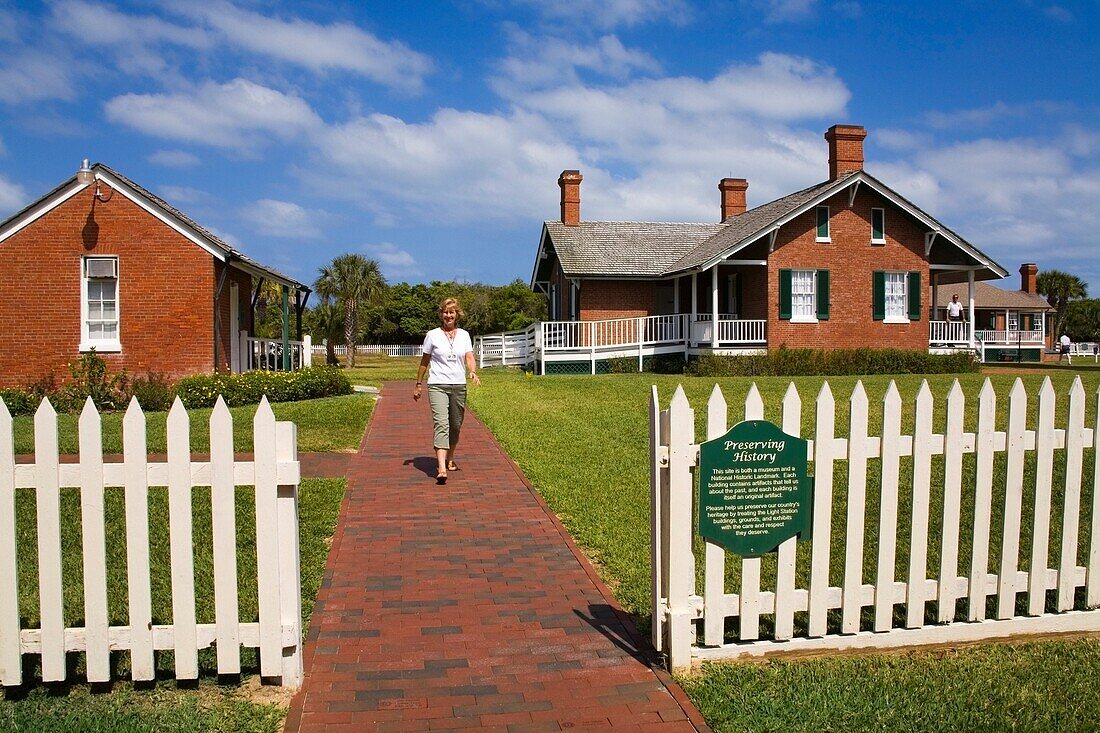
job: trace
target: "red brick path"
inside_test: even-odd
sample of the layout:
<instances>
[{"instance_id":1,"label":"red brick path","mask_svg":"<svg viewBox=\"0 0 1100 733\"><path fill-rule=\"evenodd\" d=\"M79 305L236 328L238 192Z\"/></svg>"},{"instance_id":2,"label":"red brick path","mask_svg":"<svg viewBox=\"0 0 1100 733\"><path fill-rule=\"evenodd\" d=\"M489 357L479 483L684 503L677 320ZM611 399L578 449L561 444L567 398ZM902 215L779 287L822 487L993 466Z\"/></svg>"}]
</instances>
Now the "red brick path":
<instances>
[{"instance_id":1,"label":"red brick path","mask_svg":"<svg viewBox=\"0 0 1100 733\"><path fill-rule=\"evenodd\" d=\"M412 403L410 383L387 383L373 415L360 453L349 465L347 491L305 647L305 685L292 701L286 731L431 731L438 730L535 731L583 730L678 731L707 730L700 716L669 677L651 663L634 630L557 521L479 420L468 411L458 457L459 468L444 487L435 485L428 402Z\"/></svg>"}]
</instances>

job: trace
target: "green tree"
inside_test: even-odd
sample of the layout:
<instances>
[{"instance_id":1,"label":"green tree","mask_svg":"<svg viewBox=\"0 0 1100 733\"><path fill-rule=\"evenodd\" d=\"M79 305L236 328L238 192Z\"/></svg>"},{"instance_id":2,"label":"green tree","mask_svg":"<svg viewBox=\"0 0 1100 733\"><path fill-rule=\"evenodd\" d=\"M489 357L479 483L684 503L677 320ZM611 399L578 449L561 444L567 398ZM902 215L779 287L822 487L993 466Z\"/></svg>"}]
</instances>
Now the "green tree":
<instances>
[{"instance_id":1,"label":"green tree","mask_svg":"<svg viewBox=\"0 0 1100 733\"><path fill-rule=\"evenodd\" d=\"M1078 342L1084 341L1093 342L1100 342L1100 299L1088 299L1073 302L1069 304L1064 323L1064 329L1073 341Z\"/></svg>"},{"instance_id":2,"label":"green tree","mask_svg":"<svg viewBox=\"0 0 1100 733\"><path fill-rule=\"evenodd\" d=\"M380 299L385 293L386 283L379 269L377 262L362 255L349 253L337 257L329 264L321 268L313 289L322 300L332 299L343 311L344 332L345 342L348 346L349 366L354 367L360 309Z\"/></svg>"},{"instance_id":3,"label":"green tree","mask_svg":"<svg viewBox=\"0 0 1100 733\"><path fill-rule=\"evenodd\" d=\"M342 338L344 315L343 309L331 300L326 298L310 311L307 317L311 332L324 339L326 343L326 364L334 366L340 364L335 354L335 343Z\"/></svg>"},{"instance_id":4,"label":"green tree","mask_svg":"<svg viewBox=\"0 0 1100 733\"><path fill-rule=\"evenodd\" d=\"M1055 310L1052 333L1056 337L1063 333L1063 325L1070 302L1087 298L1087 286L1081 279L1076 276L1057 270L1048 270L1038 274L1036 285L1038 293L1046 298L1048 302Z\"/></svg>"}]
</instances>

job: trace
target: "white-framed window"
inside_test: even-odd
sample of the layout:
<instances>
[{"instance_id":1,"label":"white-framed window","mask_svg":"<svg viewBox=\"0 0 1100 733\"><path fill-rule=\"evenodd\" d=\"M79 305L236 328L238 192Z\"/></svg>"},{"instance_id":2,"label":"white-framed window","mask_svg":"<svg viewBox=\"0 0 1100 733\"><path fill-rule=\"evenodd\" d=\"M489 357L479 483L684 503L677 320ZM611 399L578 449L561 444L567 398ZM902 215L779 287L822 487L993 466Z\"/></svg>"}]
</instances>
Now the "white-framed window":
<instances>
[{"instance_id":1,"label":"white-framed window","mask_svg":"<svg viewBox=\"0 0 1100 733\"><path fill-rule=\"evenodd\" d=\"M816 294L816 270L791 270L791 322L817 323Z\"/></svg>"},{"instance_id":2,"label":"white-framed window","mask_svg":"<svg viewBox=\"0 0 1100 733\"><path fill-rule=\"evenodd\" d=\"M875 244L886 244L885 231L885 210L882 208L871 208L871 242Z\"/></svg>"},{"instance_id":3,"label":"white-framed window","mask_svg":"<svg viewBox=\"0 0 1100 733\"><path fill-rule=\"evenodd\" d=\"M887 271L885 275L885 323L909 323L908 310L908 272L891 272Z\"/></svg>"},{"instance_id":4,"label":"white-framed window","mask_svg":"<svg viewBox=\"0 0 1100 733\"><path fill-rule=\"evenodd\" d=\"M830 222L830 208L826 205L821 205L816 207L816 242L831 242L829 220Z\"/></svg>"},{"instance_id":5,"label":"white-framed window","mask_svg":"<svg viewBox=\"0 0 1100 733\"><path fill-rule=\"evenodd\" d=\"M119 279L118 257L90 256L81 259L81 315L82 321L80 351L88 351L95 347L97 352L121 351L118 289Z\"/></svg>"}]
</instances>

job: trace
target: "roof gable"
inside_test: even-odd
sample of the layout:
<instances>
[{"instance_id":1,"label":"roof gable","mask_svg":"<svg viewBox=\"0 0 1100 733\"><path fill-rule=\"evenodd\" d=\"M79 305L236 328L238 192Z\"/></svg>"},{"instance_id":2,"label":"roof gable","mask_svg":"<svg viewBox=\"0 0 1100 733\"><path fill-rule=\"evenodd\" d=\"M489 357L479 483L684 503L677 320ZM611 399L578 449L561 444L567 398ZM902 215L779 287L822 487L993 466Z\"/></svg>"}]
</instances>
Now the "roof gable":
<instances>
[{"instance_id":1,"label":"roof gable","mask_svg":"<svg viewBox=\"0 0 1100 733\"><path fill-rule=\"evenodd\" d=\"M273 280L296 290L310 291L308 287L293 279L246 256L151 192L103 164L96 163L92 168L96 180L101 180L123 196L220 261L229 263L251 274ZM47 214L94 183L82 184L73 176L39 199L0 223L0 243Z\"/></svg>"}]
</instances>

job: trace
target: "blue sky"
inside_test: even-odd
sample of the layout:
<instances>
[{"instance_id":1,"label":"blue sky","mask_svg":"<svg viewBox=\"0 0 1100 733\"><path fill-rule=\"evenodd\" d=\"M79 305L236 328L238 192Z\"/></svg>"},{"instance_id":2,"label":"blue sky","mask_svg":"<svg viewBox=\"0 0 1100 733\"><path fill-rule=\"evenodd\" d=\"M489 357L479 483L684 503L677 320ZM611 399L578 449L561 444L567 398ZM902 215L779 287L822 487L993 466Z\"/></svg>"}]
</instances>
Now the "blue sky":
<instances>
[{"instance_id":1,"label":"blue sky","mask_svg":"<svg viewBox=\"0 0 1100 733\"><path fill-rule=\"evenodd\" d=\"M109 165L157 194L249 255L310 284L331 257L353 250L378 259L389 282L457 279L498 284L529 278L542 221L559 217L557 175L564 169L581 169L583 219L715 222L719 216L718 180L727 176L748 178L750 207L828 178L825 130L835 122L866 126L866 169L1002 263L1013 274L1002 285L1015 288L1023 261L1078 274L1100 296L1100 46L1100 2L1056 3L1038 1L877 3L848 0L454 0L448 2L210 1L129 3L82 0L0 2L0 217L7 217L73 174L83 157Z\"/></svg>"}]
</instances>

